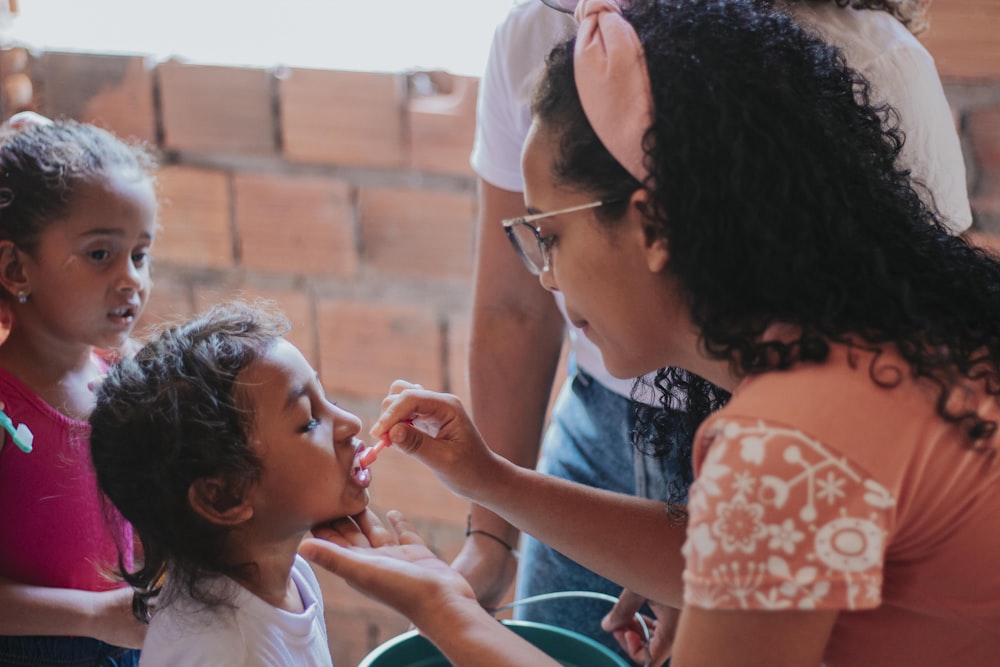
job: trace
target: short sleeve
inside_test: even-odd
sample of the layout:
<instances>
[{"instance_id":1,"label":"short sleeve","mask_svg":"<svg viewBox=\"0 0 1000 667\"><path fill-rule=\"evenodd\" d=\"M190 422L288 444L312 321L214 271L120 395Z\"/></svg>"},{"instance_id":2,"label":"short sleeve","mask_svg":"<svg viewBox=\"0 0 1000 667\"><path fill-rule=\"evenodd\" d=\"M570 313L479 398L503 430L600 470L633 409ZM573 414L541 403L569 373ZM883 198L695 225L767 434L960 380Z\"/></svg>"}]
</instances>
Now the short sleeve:
<instances>
[{"instance_id":1,"label":"short sleeve","mask_svg":"<svg viewBox=\"0 0 1000 667\"><path fill-rule=\"evenodd\" d=\"M895 501L887 489L849 459L798 430L765 421L742 418L718 418L703 429L706 452L690 494L688 531L685 546L685 604L712 609L869 609L880 605L884 554Z\"/></svg>"}]
</instances>

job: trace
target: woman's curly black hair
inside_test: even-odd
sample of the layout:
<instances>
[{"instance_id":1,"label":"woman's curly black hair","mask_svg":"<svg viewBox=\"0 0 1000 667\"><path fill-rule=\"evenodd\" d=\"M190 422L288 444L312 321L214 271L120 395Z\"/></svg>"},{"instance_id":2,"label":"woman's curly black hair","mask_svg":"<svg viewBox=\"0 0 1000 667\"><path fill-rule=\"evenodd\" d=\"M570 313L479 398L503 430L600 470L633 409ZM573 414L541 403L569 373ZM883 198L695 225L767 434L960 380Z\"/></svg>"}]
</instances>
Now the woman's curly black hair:
<instances>
[{"instance_id":1,"label":"woman's curly black hair","mask_svg":"<svg viewBox=\"0 0 1000 667\"><path fill-rule=\"evenodd\" d=\"M841 53L763 2L740 0L637 0L624 12L644 45L656 117L642 140L650 175L646 183L635 182L607 153L584 117L573 81L573 38L553 49L532 107L538 122L561 133L552 173L561 185L588 191L602 198L647 188L655 233L669 244L671 270L681 287L707 354L728 361L739 376L787 368L800 361L821 362L828 357L830 342L845 342L876 351L893 345L910 365L913 374L938 386L937 411L944 420L962 425L973 448L981 448L997 424L948 405L957 381L978 381L994 396L1000 393L1000 262L947 231L935 212L923 203L897 159L904 139L891 107L872 107L867 81L848 67ZM697 391L686 397L695 421L726 399L686 375ZM760 341L765 328L780 322L798 325L802 336L788 344ZM656 377L668 407L679 371L665 368ZM668 435L649 422L645 433L663 444ZM619 213L604 206L598 218L610 225ZM901 380L871 375L874 382L890 387Z\"/></svg>"},{"instance_id":2,"label":"woman's curly black hair","mask_svg":"<svg viewBox=\"0 0 1000 667\"><path fill-rule=\"evenodd\" d=\"M235 302L218 306L187 323L164 331L136 354L113 365L97 390L96 406L91 415L91 454L101 492L133 527L141 543L142 562L130 571L122 554L130 552L132 544L119 544L119 571L134 590L133 609L138 619L149 620L150 602L164 591L182 591L207 604L224 603L217 592L198 586L207 577L217 575L246 576L253 564L231 562L227 557L228 528L207 521L189 503L189 489L196 480L210 477L225 480L224 497L217 499L220 511L239 503L248 487L259 480L262 466L250 443L252 416L236 382L237 375L262 355L289 329L285 317L258 306ZM169 574L171 585L163 589L164 576Z\"/></svg>"}]
</instances>

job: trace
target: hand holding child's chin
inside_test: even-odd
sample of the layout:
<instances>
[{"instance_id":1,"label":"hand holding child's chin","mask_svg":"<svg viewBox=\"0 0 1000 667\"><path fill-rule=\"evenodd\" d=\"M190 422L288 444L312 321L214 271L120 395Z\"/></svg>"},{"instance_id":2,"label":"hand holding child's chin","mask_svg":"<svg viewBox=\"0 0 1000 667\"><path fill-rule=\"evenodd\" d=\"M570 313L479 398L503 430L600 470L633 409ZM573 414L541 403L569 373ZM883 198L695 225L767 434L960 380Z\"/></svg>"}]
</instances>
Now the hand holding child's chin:
<instances>
[{"instance_id":1,"label":"hand holding child's chin","mask_svg":"<svg viewBox=\"0 0 1000 667\"><path fill-rule=\"evenodd\" d=\"M434 554L401 513L392 510L386 514L392 529L387 528L370 509L359 514L330 522L314 529L314 538L305 540L300 548L301 556L343 578L349 585L371 597L398 610L419 625L425 610L430 614L446 599L471 601L478 608L472 589L462 576Z\"/></svg>"}]
</instances>

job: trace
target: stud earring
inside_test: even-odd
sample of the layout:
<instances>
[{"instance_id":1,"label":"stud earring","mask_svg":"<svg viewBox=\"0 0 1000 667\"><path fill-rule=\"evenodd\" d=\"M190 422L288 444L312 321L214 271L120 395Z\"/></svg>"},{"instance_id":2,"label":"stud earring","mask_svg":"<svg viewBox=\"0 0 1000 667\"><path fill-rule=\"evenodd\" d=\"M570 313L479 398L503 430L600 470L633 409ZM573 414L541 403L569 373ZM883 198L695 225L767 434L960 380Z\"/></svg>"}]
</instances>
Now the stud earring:
<instances>
[{"instance_id":1,"label":"stud earring","mask_svg":"<svg viewBox=\"0 0 1000 667\"><path fill-rule=\"evenodd\" d=\"M21 305L26 303L28 298L28 294L27 292L22 290L18 294L18 301Z\"/></svg>"}]
</instances>

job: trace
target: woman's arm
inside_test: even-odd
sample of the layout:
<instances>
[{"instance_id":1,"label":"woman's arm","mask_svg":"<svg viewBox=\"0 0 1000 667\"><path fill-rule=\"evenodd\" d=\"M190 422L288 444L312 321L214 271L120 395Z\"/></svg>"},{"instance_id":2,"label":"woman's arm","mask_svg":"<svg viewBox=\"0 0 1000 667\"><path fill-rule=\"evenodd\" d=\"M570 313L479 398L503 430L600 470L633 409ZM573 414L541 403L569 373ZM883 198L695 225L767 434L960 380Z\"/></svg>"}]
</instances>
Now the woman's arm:
<instances>
[{"instance_id":1,"label":"woman's arm","mask_svg":"<svg viewBox=\"0 0 1000 667\"><path fill-rule=\"evenodd\" d=\"M824 650L838 614L837 610L801 611L708 610L689 606L683 610L673 648L670 667L716 667L720 665L731 667L766 665L770 667L813 667L820 665Z\"/></svg>"},{"instance_id":2,"label":"woman's arm","mask_svg":"<svg viewBox=\"0 0 1000 667\"><path fill-rule=\"evenodd\" d=\"M680 552L685 538L685 525L668 516L666 503L588 487L520 467L489 450L456 397L423 390L399 380L383 403L383 414L371 429L375 436L387 432L395 446L429 466L438 478L454 492L495 512L503 518L586 567L645 597L676 607L681 607L683 559ZM420 423L430 424L437 433L434 437L419 428ZM404 423L416 418L417 427Z\"/></svg>"}]
</instances>

